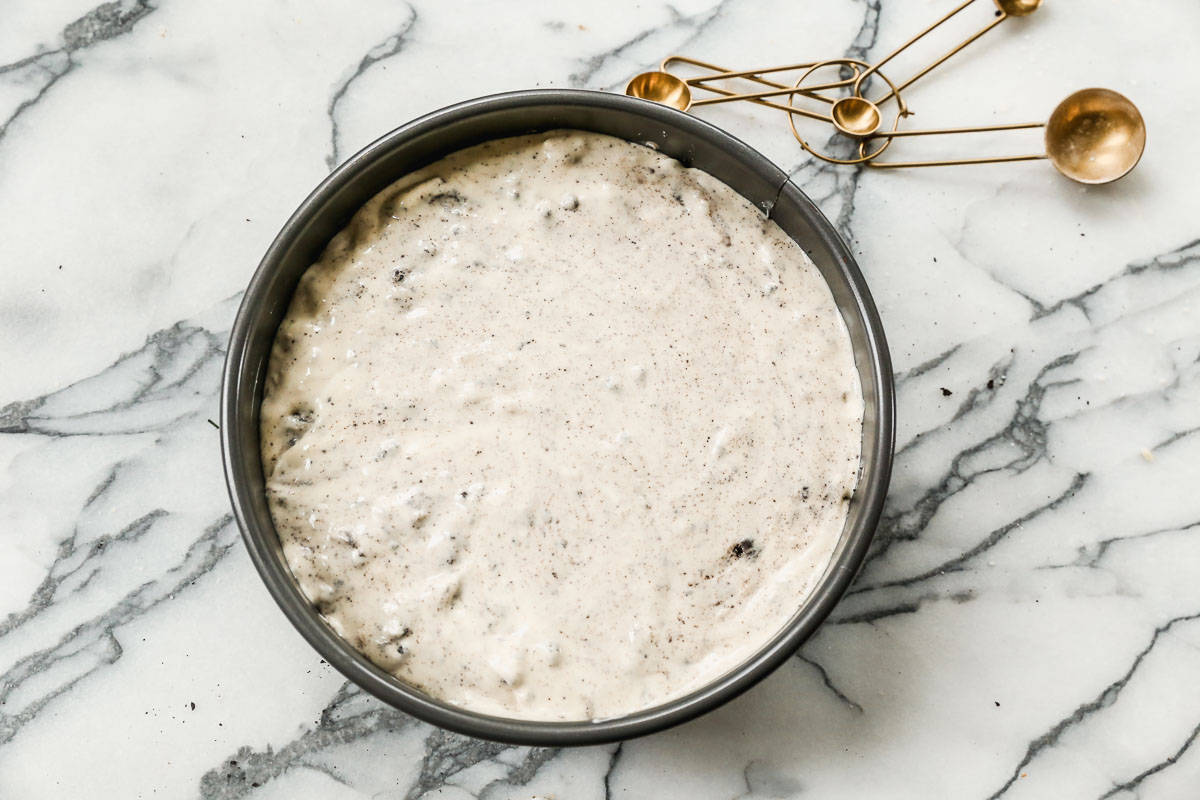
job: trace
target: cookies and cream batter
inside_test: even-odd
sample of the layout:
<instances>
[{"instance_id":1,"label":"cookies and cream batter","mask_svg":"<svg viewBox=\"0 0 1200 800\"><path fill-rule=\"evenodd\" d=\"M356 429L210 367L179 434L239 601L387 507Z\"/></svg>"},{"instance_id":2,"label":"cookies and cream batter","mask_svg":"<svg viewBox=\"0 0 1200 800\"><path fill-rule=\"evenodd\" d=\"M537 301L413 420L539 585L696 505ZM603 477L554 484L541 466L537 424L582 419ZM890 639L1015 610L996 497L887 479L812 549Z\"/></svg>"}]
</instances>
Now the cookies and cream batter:
<instances>
[{"instance_id":1,"label":"cookies and cream batter","mask_svg":"<svg viewBox=\"0 0 1200 800\"><path fill-rule=\"evenodd\" d=\"M744 661L780 630L821 577L842 531L859 466L863 404L849 338L826 283L798 245L734 190L647 147L587 132L559 131L492 142L453 155L397 183L368 202L302 279L273 347L261 416L262 450L270 506L287 561L307 596L334 629L384 669L437 697L478 712L540 720L608 718L652 706L701 687Z\"/></svg>"}]
</instances>

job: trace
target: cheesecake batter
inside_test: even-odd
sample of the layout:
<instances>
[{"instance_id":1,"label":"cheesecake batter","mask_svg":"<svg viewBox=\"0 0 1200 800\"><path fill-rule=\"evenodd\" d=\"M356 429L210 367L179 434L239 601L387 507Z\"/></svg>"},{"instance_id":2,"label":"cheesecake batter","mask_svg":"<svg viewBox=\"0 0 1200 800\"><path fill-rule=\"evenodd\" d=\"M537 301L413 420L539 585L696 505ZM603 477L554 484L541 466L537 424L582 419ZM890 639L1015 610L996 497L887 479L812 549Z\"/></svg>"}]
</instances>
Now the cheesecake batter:
<instances>
[{"instance_id":1,"label":"cheesecake batter","mask_svg":"<svg viewBox=\"0 0 1200 800\"><path fill-rule=\"evenodd\" d=\"M848 334L825 282L798 245L744 198L717 180L643 146L591 133L558 131L486 144L462 151L398 182L371 200L303 277L274 343L262 407L261 444L270 506L286 559L306 595L335 630L381 667L431 695L475 711L528 720L605 719L650 707L701 687L746 660L783 627L821 577L842 532L859 467L863 402Z\"/></svg>"}]
</instances>

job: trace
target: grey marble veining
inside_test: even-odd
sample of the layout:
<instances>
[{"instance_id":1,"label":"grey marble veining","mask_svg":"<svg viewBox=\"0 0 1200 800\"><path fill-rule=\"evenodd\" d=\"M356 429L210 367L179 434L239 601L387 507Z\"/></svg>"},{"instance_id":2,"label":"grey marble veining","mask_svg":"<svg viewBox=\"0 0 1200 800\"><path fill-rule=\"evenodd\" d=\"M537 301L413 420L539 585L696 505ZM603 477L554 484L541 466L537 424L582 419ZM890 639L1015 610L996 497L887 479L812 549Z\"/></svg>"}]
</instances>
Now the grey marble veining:
<instances>
[{"instance_id":1,"label":"grey marble veining","mask_svg":"<svg viewBox=\"0 0 1200 800\"><path fill-rule=\"evenodd\" d=\"M820 205L855 249L884 317L898 374L899 442L890 502L865 569L827 624L783 669L734 703L677 730L616 746L559 750L487 744L429 728L353 689L293 632L257 580L228 511L214 421L225 340L243 285L286 215L332 166L395 125L461 98L536 85L619 89L630 76L678 50L738 67L836 54L876 58L947 7L941 0L852 0L784 5L736 0L605 6L364 1L351 13L326 3L14 1L0 26L0 504L0 797L755 798L1193 798L1200 788L1200 288L1200 230L1186 144L1200 105L1200 73L1186 68L1200 8L1183 0L1053 0L1030 19L1010 22L910 93L921 126L1036 119L1081 85L1109 85L1138 101L1150 126L1150 146L1139 170L1114 187L1079 188L1040 164L890 174L833 167L804 158L780 117L731 106L703 113L777 161ZM951 147L1028 147L1032 140L989 139Z\"/></svg>"}]
</instances>

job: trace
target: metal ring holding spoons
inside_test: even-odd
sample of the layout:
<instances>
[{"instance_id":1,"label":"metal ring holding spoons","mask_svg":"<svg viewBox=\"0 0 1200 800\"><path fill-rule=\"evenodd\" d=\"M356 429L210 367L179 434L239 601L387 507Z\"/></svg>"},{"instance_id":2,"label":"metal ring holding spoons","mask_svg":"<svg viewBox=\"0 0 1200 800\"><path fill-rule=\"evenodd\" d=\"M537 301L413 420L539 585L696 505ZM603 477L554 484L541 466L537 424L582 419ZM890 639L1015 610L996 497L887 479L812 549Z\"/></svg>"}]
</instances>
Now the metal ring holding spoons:
<instances>
[{"instance_id":1,"label":"metal ring holding spoons","mask_svg":"<svg viewBox=\"0 0 1200 800\"><path fill-rule=\"evenodd\" d=\"M789 123L793 135L803 148L813 156L830 163L845 165L853 165L869 162L884 152L891 145L891 138L885 139L884 143L873 151L867 153L865 137L860 143L858 156L854 158L840 158L818 151L805 140L797 129L794 116L789 116ZM817 63L800 77L796 84L797 88L815 72L821 69L833 66L856 68L869 66L857 59L839 58ZM899 91L892 94L897 107L892 131L898 130L900 122L908 112ZM874 111L874 124L871 131L877 130L881 121L881 114L878 108L871 104ZM877 70L876 74L890 87L894 89L895 85L883 72ZM835 102L830 112L836 112L839 104L856 98L852 96ZM839 132L846 133L838 124L836 116L832 113L830 120Z\"/></svg>"}]
</instances>

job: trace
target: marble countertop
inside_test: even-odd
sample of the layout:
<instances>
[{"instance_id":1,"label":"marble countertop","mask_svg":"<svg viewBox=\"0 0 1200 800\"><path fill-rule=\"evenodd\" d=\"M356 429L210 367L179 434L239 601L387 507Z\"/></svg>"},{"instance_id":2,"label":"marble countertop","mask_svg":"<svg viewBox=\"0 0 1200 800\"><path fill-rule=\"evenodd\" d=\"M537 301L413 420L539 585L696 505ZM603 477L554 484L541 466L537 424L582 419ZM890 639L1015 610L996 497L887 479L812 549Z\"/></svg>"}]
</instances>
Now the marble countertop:
<instances>
[{"instance_id":1,"label":"marble countertop","mask_svg":"<svg viewBox=\"0 0 1200 800\"><path fill-rule=\"evenodd\" d=\"M259 583L230 516L214 423L225 340L243 287L275 232L311 187L357 148L404 121L462 98L537 85L620 89L628 78L676 50L741 67L842 54L877 58L951 5L951 0L834 0L789 4L736 0L471 4L364 0L353 7L309 1L11 0L0 24L0 644L0 797L505 798L1195 798L1200 791L1200 321L1200 234L1193 141L1200 83L1193 61L1200 6L1189 0L1051 0L1033 17L1009 22L908 93L921 126L1040 119L1072 89L1103 85L1132 96L1148 119L1150 144L1139 170L1113 187L1081 188L1042 163L885 173L826 167L804 158L775 111L732 106L702 114L774 158L817 201L855 249L882 313L898 374L898 450L888 507L868 564L831 619L791 662L745 696L700 720L657 736L613 746L558 751L489 744L434 730L354 690L299 638ZM1012 152L1038 143L1016 135L946 145ZM964 27L991 17L982 1Z\"/></svg>"}]
</instances>

